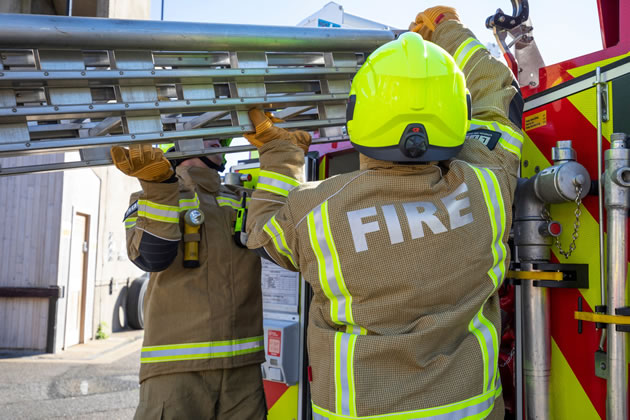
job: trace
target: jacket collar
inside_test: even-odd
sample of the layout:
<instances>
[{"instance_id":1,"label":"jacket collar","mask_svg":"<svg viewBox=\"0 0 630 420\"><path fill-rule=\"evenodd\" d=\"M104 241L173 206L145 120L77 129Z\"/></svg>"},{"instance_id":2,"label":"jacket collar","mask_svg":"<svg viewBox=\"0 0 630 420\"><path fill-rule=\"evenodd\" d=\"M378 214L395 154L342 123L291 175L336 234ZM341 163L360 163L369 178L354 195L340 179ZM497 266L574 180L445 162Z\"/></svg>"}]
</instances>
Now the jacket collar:
<instances>
[{"instance_id":1,"label":"jacket collar","mask_svg":"<svg viewBox=\"0 0 630 420\"><path fill-rule=\"evenodd\" d=\"M359 153L361 170L386 170L403 174L409 174L413 173L418 174L430 175L433 181L436 182L443 176L443 173L448 166L449 162L443 162L446 168L441 168L438 164L438 162L431 162L420 164L404 164L388 161L383 161L371 158L363 154Z\"/></svg>"},{"instance_id":2,"label":"jacket collar","mask_svg":"<svg viewBox=\"0 0 630 420\"><path fill-rule=\"evenodd\" d=\"M207 192L212 193L218 192L221 184L221 180L217 171L209 168L193 167L184 167L180 165L176 168L176 172L182 183L189 189L193 190L199 187Z\"/></svg>"}]
</instances>

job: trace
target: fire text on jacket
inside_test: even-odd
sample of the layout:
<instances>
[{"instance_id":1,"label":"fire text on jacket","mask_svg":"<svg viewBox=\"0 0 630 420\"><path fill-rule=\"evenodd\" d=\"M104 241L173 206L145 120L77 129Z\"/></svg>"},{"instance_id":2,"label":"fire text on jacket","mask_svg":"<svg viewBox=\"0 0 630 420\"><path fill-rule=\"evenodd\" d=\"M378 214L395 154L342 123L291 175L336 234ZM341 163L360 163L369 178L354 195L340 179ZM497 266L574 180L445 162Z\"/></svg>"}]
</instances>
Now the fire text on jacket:
<instances>
[{"instance_id":1,"label":"fire text on jacket","mask_svg":"<svg viewBox=\"0 0 630 420\"><path fill-rule=\"evenodd\" d=\"M436 203L429 201L404 202L397 205L391 204L371 207L353 211L347 212L347 216L355 247L356 252L368 251L367 234L380 231L381 227L377 220L366 222L362 220L370 217L377 216L380 212L384 217L391 244L396 244L404 241L399 213L395 208L402 206L407 222L411 239L421 238L425 236L425 225L434 235L464 226L473 222L473 217L470 208L470 201L467 194L468 190L466 183L462 183L455 191L440 200L447 212L450 226L446 227L435 214L439 211Z\"/></svg>"}]
</instances>

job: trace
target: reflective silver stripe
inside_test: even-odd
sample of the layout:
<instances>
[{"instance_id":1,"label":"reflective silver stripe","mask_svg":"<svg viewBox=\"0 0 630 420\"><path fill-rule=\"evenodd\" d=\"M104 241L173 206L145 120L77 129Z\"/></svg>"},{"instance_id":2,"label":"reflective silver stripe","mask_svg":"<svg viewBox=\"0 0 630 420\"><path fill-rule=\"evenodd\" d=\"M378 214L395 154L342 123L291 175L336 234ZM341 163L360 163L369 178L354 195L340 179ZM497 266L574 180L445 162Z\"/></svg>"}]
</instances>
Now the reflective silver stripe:
<instances>
[{"instance_id":1,"label":"reflective silver stripe","mask_svg":"<svg viewBox=\"0 0 630 420\"><path fill-rule=\"evenodd\" d=\"M515 147L520 151L522 150L523 140L512 136L510 132L506 130L499 126L499 124L493 121L492 126L496 129L494 130L498 131L502 133L502 139Z\"/></svg>"},{"instance_id":2,"label":"reflective silver stripe","mask_svg":"<svg viewBox=\"0 0 630 420\"><path fill-rule=\"evenodd\" d=\"M267 171L261 171L258 177L258 181L256 189L260 190L264 190L287 197L290 191L297 187L300 183L298 181L287 176Z\"/></svg>"},{"instance_id":3,"label":"reflective silver stripe","mask_svg":"<svg viewBox=\"0 0 630 420\"><path fill-rule=\"evenodd\" d=\"M506 216L505 207L498 180L492 170L485 168L478 168L470 165L479 180L486 203L492 231L492 248L493 264L488 271L488 275L493 283L494 288L488 297L488 300L501 284L505 275L505 261L508 254L503 241L506 231ZM485 389L492 389L497 373L496 369L498 364L499 336L494 325L485 318L483 314L484 303L473 321L474 328L483 335L483 343L478 335L473 331L477 337L484 353L484 362L487 367Z\"/></svg>"},{"instance_id":4,"label":"reflective silver stripe","mask_svg":"<svg viewBox=\"0 0 630 420\"><path fill-rule=\"evenodd\" d=\"M492 129L491 123L486 124L488 125L473 123L471 123L470 126L469 131L472 131L476 129Z\"/></svg>"},{"instance_id":5,"label":"reflective silver stripe","mask_svg":"<svg viewBox=\"0 0 630 420\"><path fill-rule=\"evenodd\" d=\"M309 213L307 219L310 243L317 259L320 284L324 293L330 302L330 312L331 320L337 324L356 327L352 314L352 297L345 284L339 259L332 235L328 210L328 202L324 202ZM353 374L353 366L354 350L358 335L340 332L336 332L334 340L334 373L335 395L335 412L347 416L356 416L356 407L355 386ZM360 334L367 334L363 328L358 328ZM355 331L354 327L346 329Z\"/></svg>"},{"instance_id":6,"label":"reflective silver stripe","mask_svg":"<svg viewBox=\"0 0 630 420\"><path fill-rule=\"evenodd\" d=\"M289 259L293 266L297 268L292 250L288 246L286 243L286 239L283 232L277 222L274 215L264 226L263 229L271 238L278 252Z\"/></svg>"},{"instance_id":7,"label":"reflective silver stripe","mask_svg":"<svg viewBox=\"0 0 630 420\"><path fill-rule=\"evenodd\" d=\"M475 405L469 406L453 412L436 415L428 417L417 417L420 419L424 419L429 418L433 420L459 420L482 414L493 406L496 397L492 395L492 397Z\"/></svg>"},{"instance_id":8,"label":"reflective silver stripe","mask_svg":"<svg viewBox=\"0 0 630 420\"><path fill-rule=\"evenodd\" d=\"M500 286L504 278L506 251L503 241L503 237L506 229L506 218L502 196L495 174L489 169L480 169L489 194L493 211L489 216L493 218L496 228L496 232L494 232L493 247L497 254L497 259L496 263L492 268L497 280L495 284L495 289Z\"/></svg>"},{"instance_id":9,"label":"reflective silver stripe","mask_svg":"<svg viewBox=\"0 0 630 420\"><path fill-rule=\"evenodd\" d=\"M494 239L492 247L495 252L495 263L491 270L496 277L495 286L495 291L500 287L505 276L505 261L507 256L507 252L503 240L506 230L506 215L504 203L498 181L495 174L489 169L480 169L486 184L493 212L489 216L494 219L493 227ZM495 371L498 365L499 339L499 335L493 325L488 320L488 324L493 328L489 331L492 345L488 347L488 351L490 359L489 368L488 389L491 389L494 382L493 376L499 374Z\"/></svg>"},{"instance_id":10,"label":"reflective silver stripe","mask_svg":"<svg viewBox=\"0 0 630 420\"><path fill-rule=\"evenodd\" d=\"M145 200L138 200L138 216L142 216L150 219L173 223L179 223L179 207L161 205Z\"/></svg>"},{"instance_id":11,"label":"reflective silver stripe","mask_svg":"<svg viewBox=\"0 0 630 420\"><path fill-rule=\"evenodd\" d=\"M484 316L483 311L484 304L472 321L475 330L481 334L483 341L481 350L484 366L484 377L487 375L484 385L484 391L490 389L492 384L494 383L494 377L496 365L494 362L496 353L494 345L493 333L488 325L492 326ZM477 340L481 340L478 336Z\"/></svg>"},{"instance_id":12,"label":"reflective silver stripe","mask_svg":"<svg viewBox=\"0 0 630 420\"><path fill-rule=\"evenodd\" d=\"M183 198L179 200L179 207L180 211L184 211L186 210L199 208L199 201L197 193L194 193L194 194L193 198L185 199L183 199Z\"/></svg>"},{"instance_id":13,"label":"reflective silver stripe","mask_svg":"<svg viewBox=\"0 0 630 420\"><path fill-rule=\"evenodd\" d=\"M346 415L350 415L350 380L348 376L348 372L349 368L348 364L350 341L351 335L344 333L336 333L341 335L340 344L338 351L338 357L340 365L339 379L341 387L341 390L337 390L337 392L341 391L341 414Z\"/></svg>"},{"instance_id":14,"label":"reflective silver stripe","mask_svg":"<svg viewBox=\"0 0 630 420\"><path fill-rule=\"evenodd\" d=\"M233 353L245 350L255 349L263 346L264 344L263 339L255 341L214 346L210 345L195 347L169 348L158 350L142 350L141 355L142 359L182 356L206 355L210 355L222 353Z\"/></svg>"},{"instance_id":15,"label":"reflective silver stripe","mask_svg":"<svg viewBox=\"0 0 630 420\"><path fill-rule=\"evenodd\" d=\"M453 56L456 62L460 69L463 69L474 52L479 49L485 49L485 46L476 39L474 38L468 38L457 50Z\"/></svg>"},{"instance_id":16,"label":"reflective silver stripe","mask_svg":"<svg viewBox=\"0 0 630 420\"><path fill-rule=\"evenodd\" d=\"M222 207L227 206L231 207L237 210L242 208L242 198L233 197L229 196L217 196L216 198L218 205ZM251 200L251 198L247 196L246 203L246 208L248 207Z\"/></svg>"},{"instance_id":17,"label":"reflective silver stripe","mask_svg":"<svg viewBox=\"0 0 630 420\"><path fill-rule=\"evenodd\" d=\"M353 416L333 413L320 407L313 403L313 419L318 420L346 420L350 419L365 420L408 420L421 419L444 420L458 420L466 418L471 418L478 419L485 418L492 410L495 400L501 393L500 380L493 389L477 396L466 400L442 406L417 410L412 410L403 412L387 413L369 416Z\"/></svg>"},{"instance_id":18,"label":"reflective silver stripe","mask_svg":"<svg viewBox=\"0 0 630 420\"><path fill-rule=\"evenodd\" d=\"M322 211L322 205L316 208L312 211L313 219L315 226L315 236L323 257L323 262L325 266L325 273L326 277L323 280L320 276L320 281L324 280L329 288L333 295L332 302L334 308L334 302L336 299L338 306L337 314L331 314L334 322L337 317L337 321L343 324L351 324L346 315L346 297L340 289L335 273L335 264L333 258L333 250L331 250L327 241L324 226ZM320 263L319 258L317 263Z\"/></svg>"},{"instance_id":19,"label":"reflective silver stripe","mask_svg":"<svg viewBox=\"0 0 630 420\"><path fill-rule=\"evenodd\" d=\"M486 129L494 132L498 132L501 136L498 144L506 150L516 155L520 160L523 143L523 139L522 136L508 126L504 126L496 122L487 122L479 120L474 120L470 125L470 131L478 129ZM512 134L512 130L516 135L516 136Z\"/></svg>"}]
</instances>

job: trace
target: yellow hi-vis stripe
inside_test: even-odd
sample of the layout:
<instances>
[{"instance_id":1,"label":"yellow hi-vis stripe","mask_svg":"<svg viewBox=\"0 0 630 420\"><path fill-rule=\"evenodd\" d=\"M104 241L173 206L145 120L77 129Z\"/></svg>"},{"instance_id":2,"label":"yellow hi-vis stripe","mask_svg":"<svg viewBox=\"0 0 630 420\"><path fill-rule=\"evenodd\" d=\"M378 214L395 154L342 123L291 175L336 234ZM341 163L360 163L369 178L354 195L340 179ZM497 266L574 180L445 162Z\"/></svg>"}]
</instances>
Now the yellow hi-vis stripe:
<instances>
[{"instance_id":1,"label":"yellow hi-vis stripe","mask_svg":"<svg viewBox=\"0 0 630 420\"><path fill-rule=\"evenodd\" d=\"M461 44L453 55L453 59L454 58L459 68L463 70L469 60L475 52L481 49L486 49L484 45L480 43L476 38L469 38Z\"/></svg>"},{"instance_id":2,"label":"yellow hi-vis stripe","mask_svg":"<svg viewBox=\"0 0 630 420\"><path fill-rule=\"evenodd\" d=\"M501 136L498 143L505 149L514 154L520 159L524 140L523 135L514 130L509 126L493 121L486 121L475 119L471 120L470 130L474 130L480 128L484 128L493 131L499 132Z\"/></svg>"},{"instance_id":3,"label":"yellow hi-vis stripe","mask_svg":"<svg viewBox=\"0 0 630 420\"><path fill-rule=\"evenodd\" d=\"M351 419L362 420L408 420L423 419L446 420L454 420L469 419L476 420L485 419L493 409L495 400L501 395L502 388L499 380L495 385L493 389L471 398L461 401L441 406L417 410L413 410L402 412L389 413L367 416L355 416L343 415L329 411L312 403L313 415L313 420L347 420Z\"/></svg>"},{"instance_id":4,"label":"yellow hi-vis stripe","mask_svg":"<svg viewBox=\"0 0 630 420\"><path fill-rule=\"evenodd\" d=\"M197 193L195 193L193 198L189 199L180 199L179 202L179 208L180 212L185 211L191 209L195 209L199 208L199 204L200 205Z\"/></svg>"},{"instance_id":5,"label":"yellow hi-vis stripe","mask_svg":"<svg viewBox=\"0 0 630 420\"><path fill-rule=\"evenodd\" d=\"M219 206L222 207L227 206L232 208L236 210L238 210L242 208L242 197L241 199L237 199L225 196L217 196L216 199ZM251 200L251 198L247 196L246 203L246 208L248 207Z\"/></svg>"},{"instance_id":6,"label":"yellow hi-vis stripe","mask_svg":"<svg viewBox=\"0 0 630 420\"><path fill-rule=\"evenodd\" d=\"M335 402L336 412L344 415L357 416L353 364L355 345L356 345L357 335L338 332L335 335L334 342Z\"/></svg>"},{"instance_id":7,"label":"yellow hi-vis stripe","mask_svg":"<svg viewBox=\"0 0 630 420\"><path fill-rule=\"evenodd\" d=\"M263 230L269 235L272 240L277 251L282 255L287 258L296 269L299 268L295 261L293 253L286 241L285 235L283 230L277 222L275 215L263 226Z\"/></svg>"},{"instance_id":8,"label":"yellow hi-vis stripe","mask_svg":"<svg viewBox=\"0 0 630 420\"><path fill-rule=\"evenodd\" d=\"M258 181L256 187L257 190L262 190L274 193L282 196L287 197L290 191L300 185L298 180L282 174L270 171L260 170L258 177Z\"/></svg>"},{"instance_id":9,"label":"yellow hi-vis stripe","mask_svg":"<svg viewBox=\"0 0 630 420\"><path fill-rule=\"evenodd\" d=\"M249 338L209 342L179 344L143 347L141 351L141 363L153 363L179 361L187 360L208 359L231 357L262 351L264 348L263 335Z\"/></svg>"},{"instance_id":10,"label":"yellow hi-vis stripe","mask_svg":"<svg viewBox=\"0 0 630 420\"><path fill-rule=\"evenodd\" d=\"M504 202L498 180L493 172L486 168L478 168L470 165L479 180L488 211L492 233L492 250L493 261L492 265L488 271L488 275L492 281L494 288L486 300L490 298L505 279L507 251L503 242L506 234L506 215ZM484 303L478 313L469 324L469 329L478 339L483 355L485 368L484 373L484 390L491 389L498 374L499 337L495 327L483 314Z\"/></svg>"},{"instance_id":11,"label":"yellow hi-vis stripe","mask_svg":"<svg viewBox=\"0 0 630 420\"><path fill-rule=\"evenodd\" d=\"M148 200L138 200L138 216L153 220L171 223L179 223L179 206L174 206L164 205L152 202Z\"/></svg>"},{"instance_id":12,"label":"yellow hi-vis stripe","mask_svg":"<svg viewBox=\"0 0 630 420\"><path fill-rule=\"evenodd\" d=\"M134 227L136 225L137 217L130 217L124 220L124 225L126 229L130 229Z\"/></svg>"},{"instance_id":13,"label":"yellow hi-vis stripe","mask_svg":"<svg viewBox=\"0 0 630 420\"><path fill-rule=\"evenodd\" d=\"M346 326L346 332L335 332L334 354L335 368L334 372L335 396L335 413L345 416L356 417L356 397L354 377L354 354L358 336L367 334L367 330L355 323L352 312L352 297L345 283L337 250L332 235L327 201L311 211L307 217L307 221L310 243L317 260L320 285L325 295L329 299L331 320L337 324Z\"/></svg>"}]
</instances>

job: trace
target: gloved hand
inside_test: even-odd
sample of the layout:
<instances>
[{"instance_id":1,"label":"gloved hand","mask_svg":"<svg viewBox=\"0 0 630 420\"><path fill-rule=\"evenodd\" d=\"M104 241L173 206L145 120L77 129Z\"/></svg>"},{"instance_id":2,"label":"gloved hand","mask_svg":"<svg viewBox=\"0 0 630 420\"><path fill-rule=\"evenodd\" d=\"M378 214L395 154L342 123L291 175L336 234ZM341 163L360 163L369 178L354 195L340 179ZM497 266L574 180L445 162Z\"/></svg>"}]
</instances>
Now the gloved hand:
<instances>
[{"instance_id":1,"label":"gloved hand","mask_svg":"<svg viewBox=\"0 0 630 420\"><path fill-rule=\"evenodd\" d=\"M118 169L125 174L146 181L157 182L161 182L170 178L174 173L173 169L169 161L165 158L161 149L152 147L150 144L138 144L130 146L129 149L118 146L113 146L110 151L113 162Z\"/></svg>"},{"instance_id":2,"label":"gloved hand","mask_svg":"<svg viewBox=\"0 0 630 420\"><path fill-rule=\"evenodd\" d=\"M259 148L269 141L280 139L288 141L300 147L306 155L311 142L311 135L304 131L290 131L274 126L272 123L282 121L276 118L271 115L267 115L259 109L250 109L249 116L255 128L255 133L244 134L244 137L253 145Z\"/></svg>"},{"instance_id":3,"label":"gloved hand","mask_svg":"<svg viewBox=\"0 0 630 420\"><path fill-rule=\"evenodd\" d=\"M450 20L460 21L458 14L454 8L445 6L435 6L420 13L416 16L415 21L410 23L409 30L418 33L426 40L430 41L433 34L433 32L438 24Z\"/></svg>"}]
</instances>

